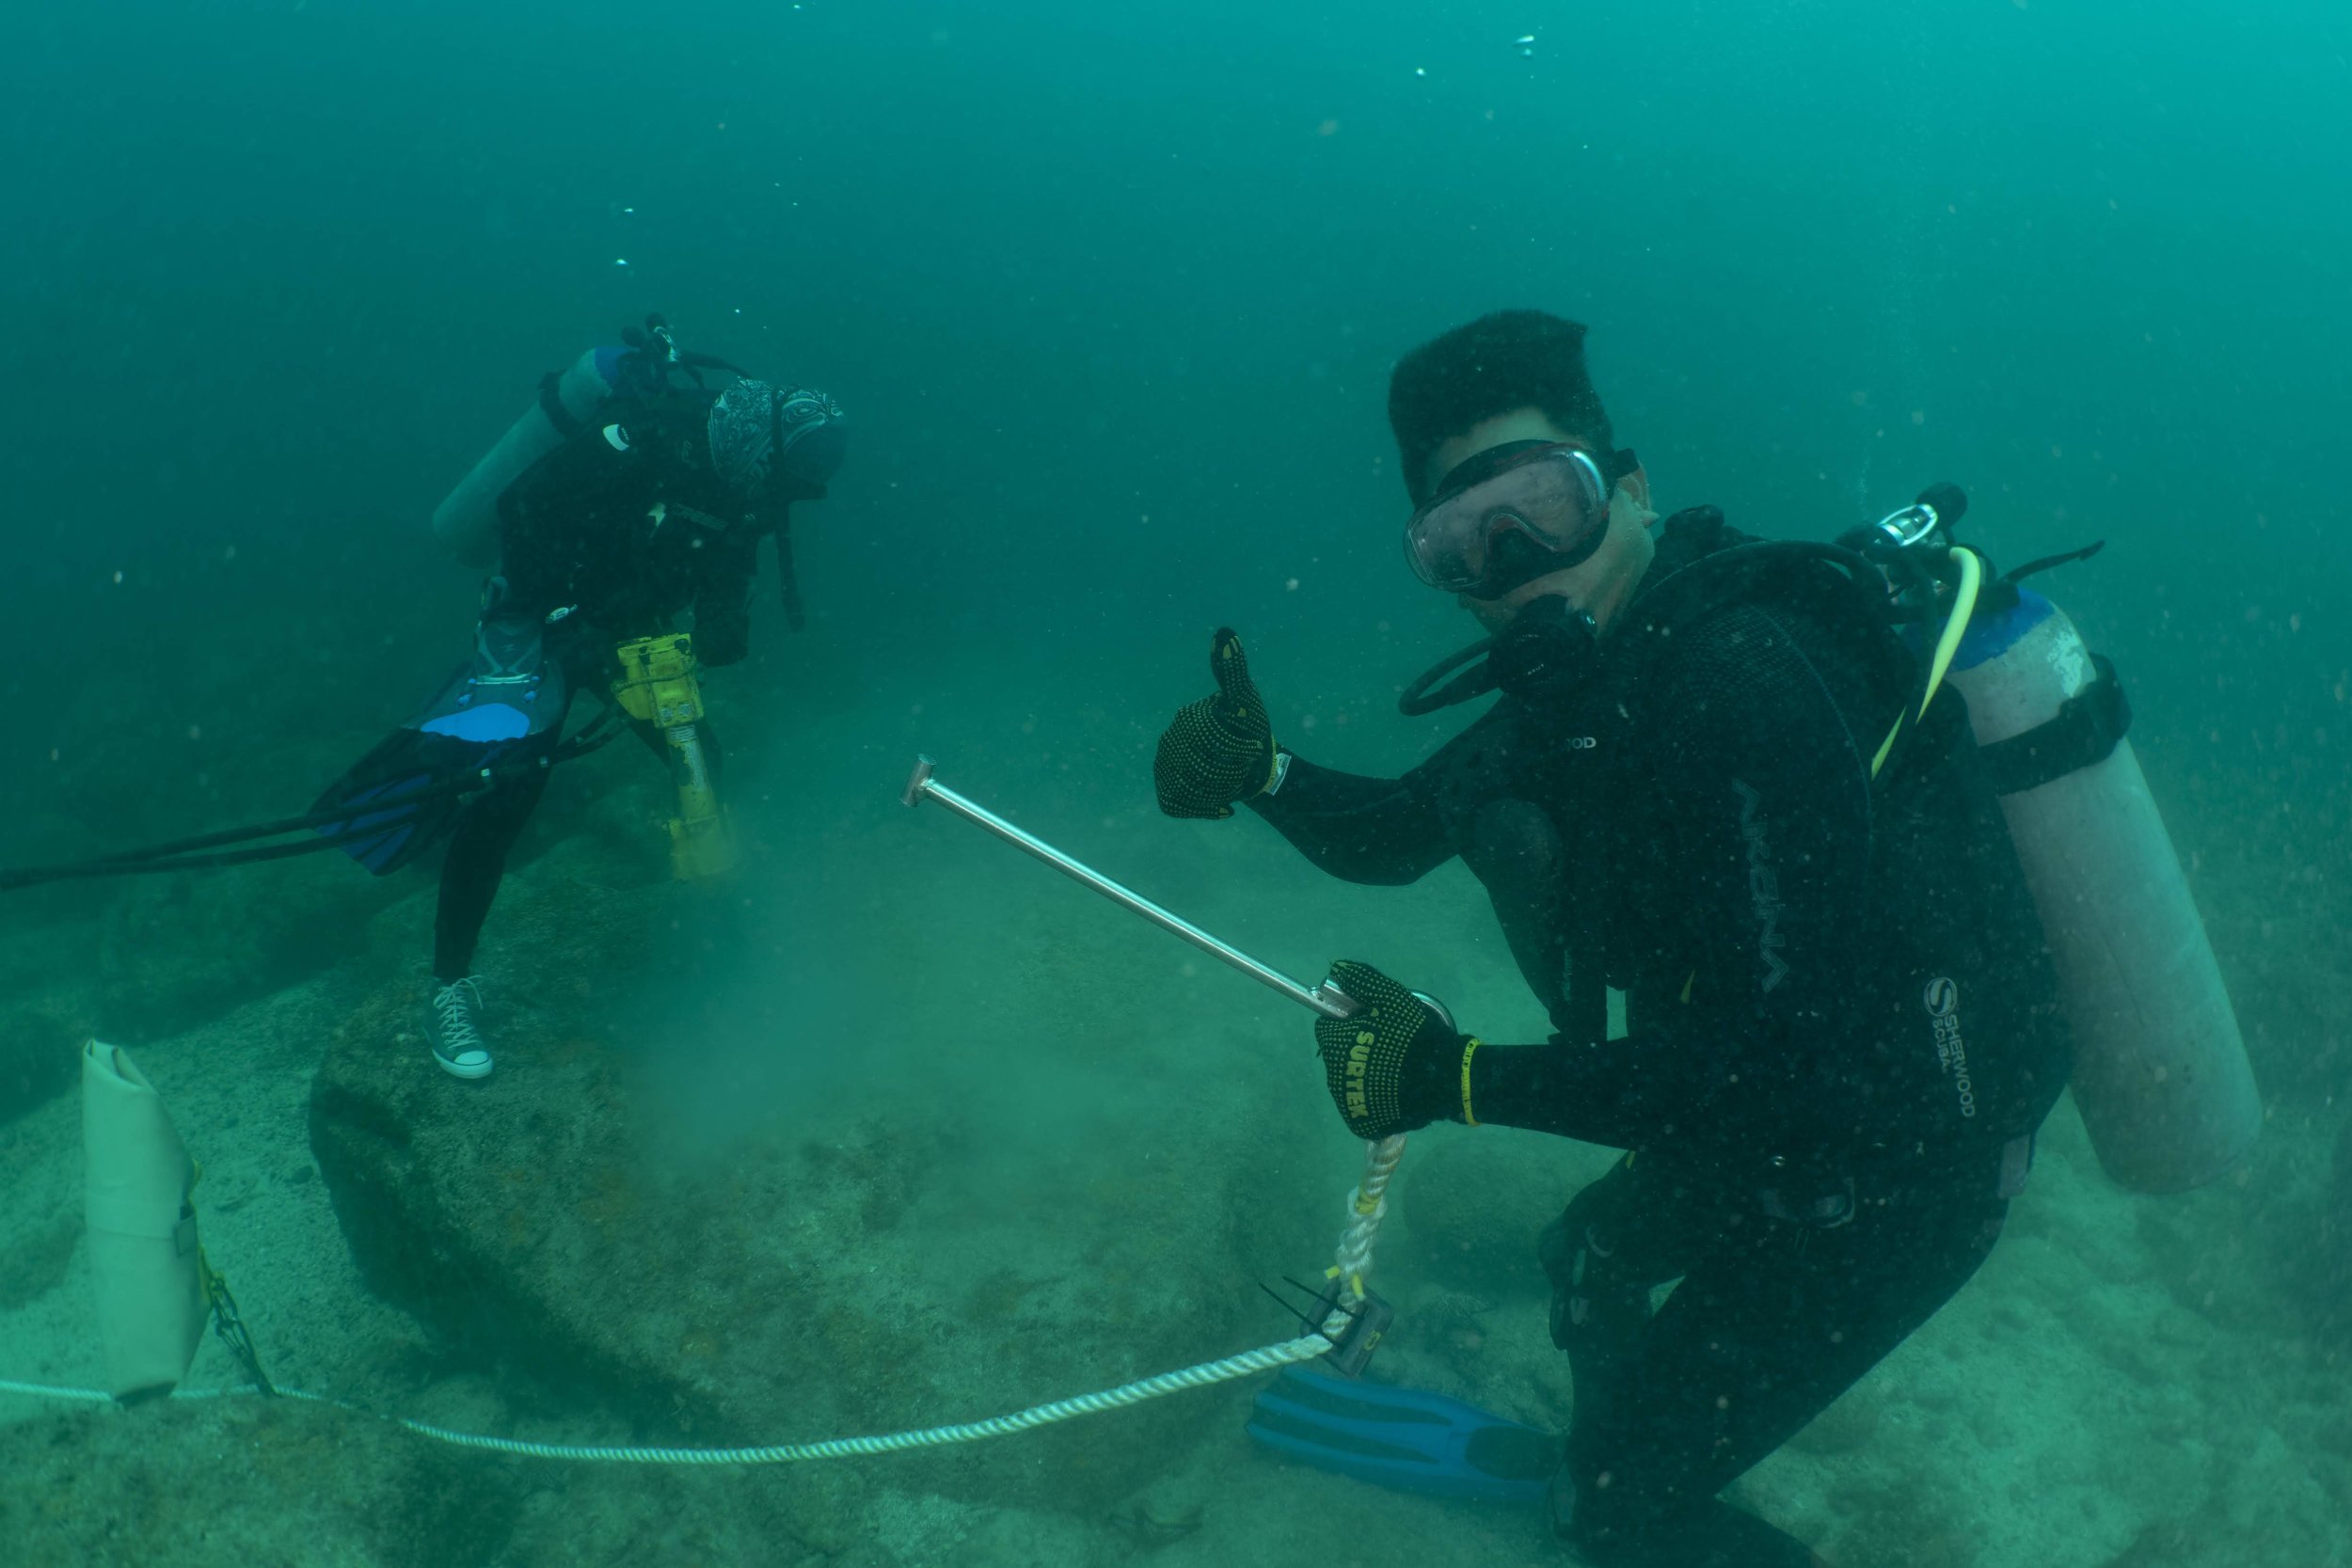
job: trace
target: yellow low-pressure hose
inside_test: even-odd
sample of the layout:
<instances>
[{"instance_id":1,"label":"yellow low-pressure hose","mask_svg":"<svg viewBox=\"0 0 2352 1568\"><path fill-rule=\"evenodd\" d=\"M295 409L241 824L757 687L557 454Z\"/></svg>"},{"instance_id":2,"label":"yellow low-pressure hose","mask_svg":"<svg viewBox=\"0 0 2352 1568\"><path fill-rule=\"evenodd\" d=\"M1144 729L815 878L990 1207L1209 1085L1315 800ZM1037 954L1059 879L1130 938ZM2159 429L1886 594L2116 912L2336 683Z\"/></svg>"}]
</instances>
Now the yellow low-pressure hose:
<instances>
[{"instance_id":1,"label":"yellow low-pressure hose","mask_svg":"<svg viewBox=\"0 0 2352 1568\"><path fill-rule=\"evenodd\" d=\"M1954 608L1944 627L1935 649L1918 717L1923 717L1927 706L1947 673L1966 631L1981 589L1983 562L1974 550L1959 546L1952 552L1959 564L1960 579L1955 592Z\"/></svg>"},{"instance_id":2,"label":"yellow low-pressure hose","mask_svg":"<svg viewBox=\"0 0 2352 1568\"><path fill-rule=\"evenodd\" d=\"M1980 592L1983 571L1981 559L1971 549L1956 546L1950 553L1959 565L1959 580L1955 588L1953 607L1942 629L1933 651L1917 712L1900 712L1872 759L1870 770L1873 780L1879 775L1905 727L1922 718L1939 689L1964 637Z\"/></svg>"}]
</instances>

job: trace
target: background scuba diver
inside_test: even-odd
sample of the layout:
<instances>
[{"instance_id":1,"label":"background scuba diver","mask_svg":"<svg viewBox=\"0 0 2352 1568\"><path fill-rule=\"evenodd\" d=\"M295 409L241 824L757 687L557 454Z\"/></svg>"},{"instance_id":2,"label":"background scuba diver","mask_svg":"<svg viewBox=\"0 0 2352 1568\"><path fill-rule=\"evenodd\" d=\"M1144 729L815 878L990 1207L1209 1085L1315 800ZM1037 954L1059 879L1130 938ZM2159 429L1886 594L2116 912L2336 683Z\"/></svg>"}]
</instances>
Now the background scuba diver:
<instances>
[{"instance_id":1,"label":"background scuba diver","mask_svg":"<svg viewBox=\"0 0 2352 1568\"><path fill-rule=\"evenodd\" d=\"M1582 325L1527 310L1492 315L1423 345L1396 368L1389 408L1413 502L1407 560L1494 631L1485 661L1431 699L1421 695L1458 657L1406 692L1414 711L1501 688L1502 700L1434 756L1397 781L1325 770L1278 746L1237 639L1220 630L1210 661L1220 693L1180 711L1154 759L1159 803L1170 816L1224 816L1245 800L1323 869L1357 882L1404 884L1458 854L1487 888L1516 959L1556 1029L1548 1045L1481 1045L1376 970L1343 962L1333 975L1366 1011L1316 1026L1332 1095L1352 1130L1368 1139L1445 1119L1530 1127L1630 1151L1544 1234L1555 1341L1569 1354L1577 1396L1565 1460L1549 1491L1555 1528L1593 1563L1757 1568L1819 1560L1796 1539L1716 1497L1924 1323L1988 1256L2071 1061L2039 925L1956 692L1938 698L1874 780L1873 756L1916 688L1916 662L1850 578L1815 560L1687 573L1739 539L1710 507L1677 514L1653 541L1646 474L1613 437L1583 364ZM1608 1038L1605 984L1628 991L1629 1034ZM1653 1288L1681 1281L1655 1312Z\"/></svg>"},{"instance_id":2,"label":"background scuba diver","mask_svg":"<svg viewBox=\"0 0 2352 1568\"><path fill-rule=\"evenodd\" d=\"M486 582L473 656L421 714L375 748L321 799L318 810L362 802L389 806L405 794L433 790L435 798L415 807L377 810L326 831L352 834L344 847L379 876L406 863L446 834L450 841L441 874L426 1030L435 1060L457 1078L481 1079L492 1069L473 956L512 847L545 789L548 766L580 745L560 739L572 694L582 688L612 703L617 644L664 630L669 617L692 610L691 657L704 666L731 665L748 653L750 591L760 538L777 538L788 618L798 626L786 530L793 502L821 498L843 455L846 431L840 408L823 393L754 380L722 361L680 352L658 316L623 349L594 350L581 362L610 369L610 391L580 420L553 396L552 374L526 420L546 418L553 445L496 497L499 569ZM678 755L646 721L632 724L675 768ZM715 395L702 385L701 369L718 368L735 378ZM705 726L697 726L712 767L718 752ZM485 786L459 794L446 786L470 778ZM612 708L592 728L606 730Z\"/></svg>"}]
</instances>

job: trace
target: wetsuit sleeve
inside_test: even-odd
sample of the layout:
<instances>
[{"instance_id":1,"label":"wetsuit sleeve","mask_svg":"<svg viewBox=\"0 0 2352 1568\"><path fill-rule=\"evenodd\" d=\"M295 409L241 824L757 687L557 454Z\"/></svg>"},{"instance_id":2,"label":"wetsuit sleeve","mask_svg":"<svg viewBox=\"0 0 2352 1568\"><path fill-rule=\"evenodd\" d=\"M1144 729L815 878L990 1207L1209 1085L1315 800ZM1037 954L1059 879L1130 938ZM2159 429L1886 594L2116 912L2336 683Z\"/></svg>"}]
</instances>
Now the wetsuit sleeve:
<instances>
[{"instance_id":1,"label":"wetsuit sleeve","mask_svg":"<svg viewBox=\"0 0 2352 1568\"><path fill-rule=\"evenodd\" d=\"M1439 811L1434 758L1399 779L1377 779L1318 767L1293 753L1278 793L1255 797L1247 802L1321 870L1346 880L1376 886L1411 883L1454 856Z\"/></svg>"},{"instance_id":2,"label":"wetsuit sleeve","mask_svg":"<svg viewBox=\"0 0 2352 1568\"><path fill-rule=\"evenodd\" d=\"M711 536L700 549L694 603L694 644L696 657L703 665L716 667L735 663L746 657L749 647L749 603L756 563L757 537L739 529Z\"/></svg>"},{"instance_id":3,"label":"wetsuit sleeve","mask_svg":"<svg viewBox=\"0 0 2352 1568\"><path fill-rule=\"evenodd\" d=\"M1827 676L1777 619L1744 606L1692 630L1652 673L1636 775L1647 807L1626 820L1647 826L1621 850L1641 876L1661 879L1689 955L1667 959L1684 997L1619 1039L1482 1048L1473 1060L1472 1103L1477 1119L1546 1131L1613 1147L1640 1148L1669 1141L1710 1150L1738 1167L1781 1158L1795 1171L1831 1171L1868 1119L1869 1063L1849 1059L1877 1033L1853 1016L1855 981L1870 973L1871 713L1883 704Z\"/></svg>"}]
</instances>

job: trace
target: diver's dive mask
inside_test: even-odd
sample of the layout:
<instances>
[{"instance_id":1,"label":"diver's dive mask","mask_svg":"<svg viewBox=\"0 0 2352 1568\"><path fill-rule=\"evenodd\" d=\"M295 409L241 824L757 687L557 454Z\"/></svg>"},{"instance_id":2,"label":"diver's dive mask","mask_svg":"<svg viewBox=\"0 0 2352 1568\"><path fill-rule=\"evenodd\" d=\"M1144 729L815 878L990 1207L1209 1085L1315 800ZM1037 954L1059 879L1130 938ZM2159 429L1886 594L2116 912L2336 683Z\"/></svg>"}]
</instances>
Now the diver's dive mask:
<instances>
[{"instance_id":1,"label":"diver's dive mask","mask_svg":"<svg viewBox=\"0 0 2352 1568\"><path fill-rule=\"evenodd\" d=\"M1406 527L1403 548L1419 578L1433 588L1482 599L1498 598L1538 577L1579 564L1595 553L1607 531L1610 500L1617 482L1639 467L1634 452L1623 449L1597 456L1581 442L1506 442L1476 453L1449 472L1434 497L1415 511Z\"/></svg>"}]
</instances>

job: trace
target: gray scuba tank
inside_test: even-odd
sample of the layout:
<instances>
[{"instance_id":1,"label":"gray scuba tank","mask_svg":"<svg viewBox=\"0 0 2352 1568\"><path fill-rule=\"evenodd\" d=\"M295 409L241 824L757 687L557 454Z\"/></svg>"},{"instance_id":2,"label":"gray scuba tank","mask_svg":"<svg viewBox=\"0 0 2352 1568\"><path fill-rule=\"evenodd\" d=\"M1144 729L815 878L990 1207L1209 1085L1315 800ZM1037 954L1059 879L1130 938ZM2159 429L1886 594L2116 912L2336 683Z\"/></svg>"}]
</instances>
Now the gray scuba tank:
<instances>
[{"instance_id":1,"label":"gray scuba tank","mask_svg":"<svg viewBox=\"0 0 2352 1568\"><path fill-rule=\"evenodd\" d=\"M2154 1195L2184 1192L2216 1180L2245 1161L2264 1124L2264 1107L2224 980L2172 842L2121 721L2091 742L2066 739L2068 721L2114 682L2062 610L2037 594L2021 589L2011 609L1973 622L1948 676L1964 695L1979 746L2042 759L2022 777L1995 782L2005 817L2047 936L2077 1054L2071 1089L2103 1169L2124 1187Z\"/></svg>"},{"instance_id":2,"label":"gray scuba tank","mask_svg":"<svg viewBox=\"0 0 2352 1568\"><path fill-rule=\"evenodd\" d=\"M614 392L620 379L620 362L631 350L616 345L589 349L560 374L551 373L541 382L539 395L437 506L432 518L435 536L454 558L469 567L489 567L498 557L498 501L505 490L538 460L558 447Z\"/></svg>"}]
</instances>

